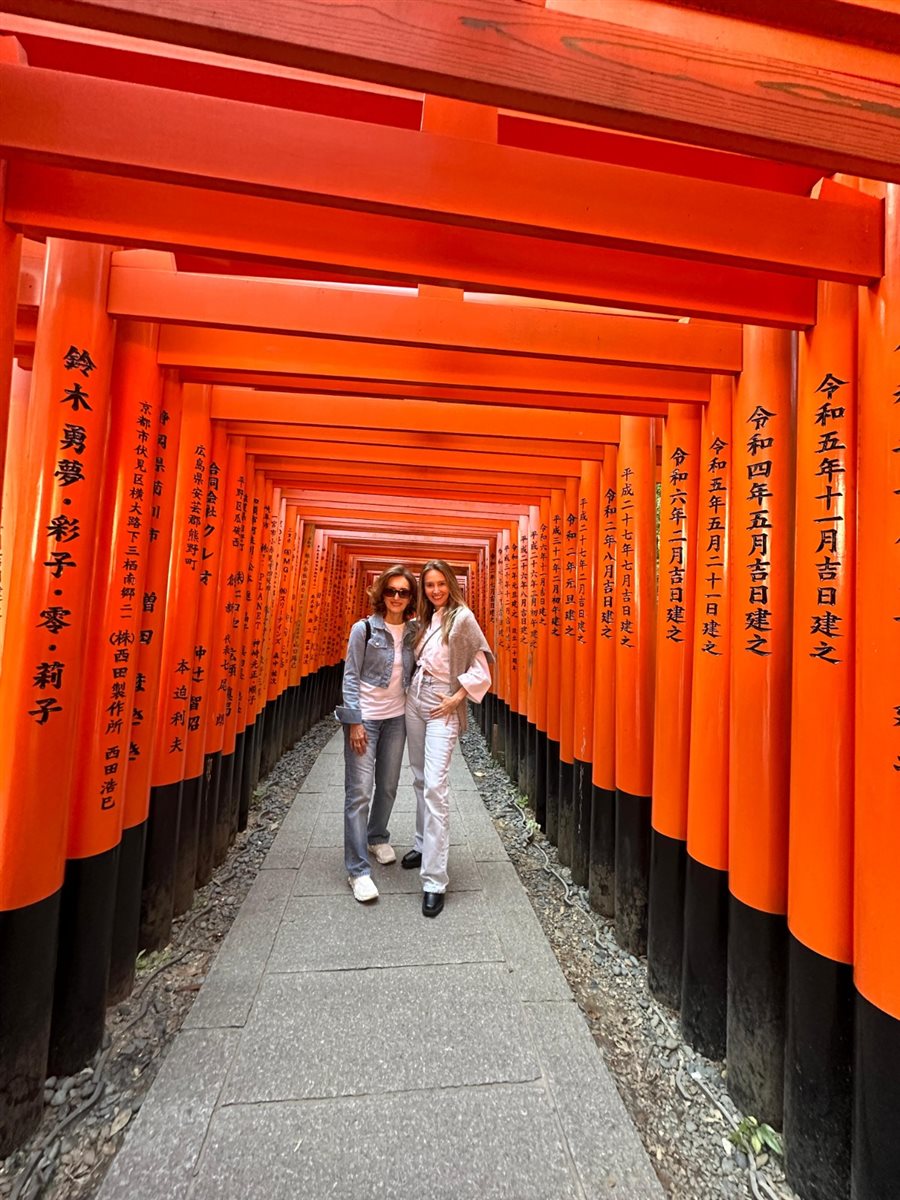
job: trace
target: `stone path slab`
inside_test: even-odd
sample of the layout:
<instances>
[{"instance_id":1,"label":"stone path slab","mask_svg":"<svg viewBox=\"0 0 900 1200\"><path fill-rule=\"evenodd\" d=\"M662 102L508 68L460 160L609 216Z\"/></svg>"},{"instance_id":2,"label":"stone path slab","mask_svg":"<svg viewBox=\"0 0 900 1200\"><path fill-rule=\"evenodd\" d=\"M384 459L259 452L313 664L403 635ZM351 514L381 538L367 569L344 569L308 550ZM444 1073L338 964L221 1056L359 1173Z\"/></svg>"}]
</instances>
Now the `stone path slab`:
<instances>
[{"instance_id":1,"label":"stone path slab","mask_svg":"<svg viewBox=\"0 0 900 1200\"><path fill-rule=\"evenodd\" d=\"M396 864L372 869L381 894L373 905L358 905L348 889L342 855L343 746L340 733L324 748L299 793L101 1189L100 1200L343 1200L663 1200L663 1191L459 752L452 762L450 885L444 913L434 921L421 917L419 875ZM406 775L390 825L398 857L411 845L414 828L412 792Z\"/></svg>"}]
</instances>

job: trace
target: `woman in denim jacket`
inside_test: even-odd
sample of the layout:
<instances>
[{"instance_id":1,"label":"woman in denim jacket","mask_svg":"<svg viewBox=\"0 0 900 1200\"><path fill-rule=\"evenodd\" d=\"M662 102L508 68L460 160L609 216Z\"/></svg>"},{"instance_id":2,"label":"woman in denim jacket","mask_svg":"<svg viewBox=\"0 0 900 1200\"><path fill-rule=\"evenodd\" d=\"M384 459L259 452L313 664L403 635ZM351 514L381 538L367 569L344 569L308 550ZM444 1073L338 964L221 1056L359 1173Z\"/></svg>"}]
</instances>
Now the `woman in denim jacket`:
<instances>
[{"instance_id":1,"label":"woman in denim jacket","mask_svg":"<svg viewBox=\"0 0 900 1200\"><path fill-rule=\"evenodd\" d=\"M352 625L345 657L343 681L343 703L334 714L344 724L345 766L344 846L348 882L358 902L376 900L379 891L371 877L370 856L382 865L394 862L396 857L389 840L388 822L395 799L406 738L405 697L415 664L412 644L414 635L408 620L416 612L417 582L407 567L396 565L384 571L368 591L374 615Z\"/></svg>"}]
</instances>

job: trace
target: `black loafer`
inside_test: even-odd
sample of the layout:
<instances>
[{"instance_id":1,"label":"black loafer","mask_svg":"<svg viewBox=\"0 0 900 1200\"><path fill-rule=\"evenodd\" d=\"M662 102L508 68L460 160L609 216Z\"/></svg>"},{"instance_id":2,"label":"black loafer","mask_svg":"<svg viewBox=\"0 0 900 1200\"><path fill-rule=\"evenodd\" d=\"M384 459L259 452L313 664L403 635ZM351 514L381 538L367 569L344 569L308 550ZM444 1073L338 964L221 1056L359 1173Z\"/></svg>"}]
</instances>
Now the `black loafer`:
<instances>
[{"instance_id":1,"label":"black loafer","mask_svg":"<svg viewBox=\"0 0 900 1200\"><path fill-rule=\"evenodd\" d=\"M427 891L423 893L422 910L423 915L427 917L436 917L442 911L444 904L444 894Z\"/></svg>"},{"instance_id":2,"label":"black loafer","mask_svg":"<svg viewBox=\"0 0 900 1200\"><path fill-rule=\"evenodd\" d=\"M413 849L408 851L401 859L401 866L406 869L413 869L421 866L422 860L422 853Z\"/></svg>"}]
</instances>

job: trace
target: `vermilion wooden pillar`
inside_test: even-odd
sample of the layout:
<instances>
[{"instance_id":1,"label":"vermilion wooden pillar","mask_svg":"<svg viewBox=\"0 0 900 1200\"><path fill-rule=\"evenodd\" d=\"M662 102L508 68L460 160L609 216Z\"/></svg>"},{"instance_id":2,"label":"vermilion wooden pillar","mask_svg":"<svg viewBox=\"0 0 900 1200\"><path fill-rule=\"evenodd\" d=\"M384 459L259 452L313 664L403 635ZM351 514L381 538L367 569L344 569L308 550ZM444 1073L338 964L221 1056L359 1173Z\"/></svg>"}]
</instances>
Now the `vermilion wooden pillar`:
<instances>
[{"instance_id":1,"label":"vermilion wooden pillar","mask_svg":"<svg viewBox=\"0 0 900 1200\"><path fill-rule=\"evenodd\" d=\"M548 661L550 630L550 590L549 567L550 504L549 497L542 499L539 510L538 537L538 590L536 679L535 683L536 705L536 738L533 805L536 819L543 829L546 822L547 721L548 695Z\"/></svg>"},{"instance_id":2,"label":"vermilion wooden pillar","mask_svg":"<svg viewBox=\"0 0 900 1200\"><path fill-rule=\"evenodd\" d=\"M527 771L527 757L528 725L527 721L528 691L529 625L530 617L529 578L529 519L526 512L518 518L518 601L517 605L518 623L518 670L517 691L516 754L517 767L516 772L520 793L529 794L529 783Z\"/></svg>"},{"instance_id":3,"label":"vermilion wooden pillar","mask_svg":"<svg viewBox=\"0 0 900 1200\"><path fill-rule=\"evenodd\" d=\"M509 689L506 732L505 737L506 753L505 758L507 771L514 783L518 780L519 674L521 668L519 640L520 618L519 614L520 596L518 522L509 522L509 572L508 576L509 646Z\"/></svg>"},{"instance_id":4,"label":"vermilion wooden pillar","mask_svg":"<svg viewBox=\"0 0 900 1200\"><path fill-rule=\"evenodd\" d=\"M15 539L16 516L20 502L27 500L20 493L16 461L11 461L3 476L2 499L0 506L0 656L2 651L6 628L9 576ZM16 448L23 447L27 436L27 419L30 396L32 373L13 362L12 369L8 431L9 443Z\"/></svg>"},{"instance_id":5,"label":"vermilion wooden pillar","mask_svg":"<svg viewBox=\"0 0 900 1200\"><path fill-rule=\"evenodd\" d=\"M885 274L879 285L861 293L860 330L859 469L856 617L856 730L854 857L854 938L856 1001L852 1178L853 1200L875 1200L895 1192L900 1174L900 1139L897 1135L897 1115L900 1110L900 958L897 951L897 914L900 910L900 877L896 854L900 841L900 686L900 447L900 408L897 404L900 323L900 186L870 188L885 197Z\"/></svg>"},{"instance_id":6,"label":"vermilion wooden pillar","mask_svg":"<svg viewBox=\"0 0 900 1200\"><path fill-rule=\"evenodd\" d=\"M160 395L156 357L157 329L123 321L117 330L110 394L111 426L105 462L91 600L84 636L89 670L85 672L78 706L76 744L80 748L73 765L66 868L60 908L60 930L49 1060L50 1073L67 1076L82 1067L99 1047L103 1033L118 881L119 851L124 823L131 723L137 678L141 607L147 570L152 482L152 448L157 435ZM141 861L136 863L135 882L140 880Z\"/></svg>"},{"instance_id":7,"label":"vermilion wooden pillar","mask_svg":"<svg viewBox=\"0 0 900 1200\"><path fill-rule=\"evenodd\" d=\"M745 326L743 370L738 384L733 424L732 601L732 663L730 745L730 823L729 856L731 903L729 935L727 1056L729 1090L740 1107L764 1121L781 1126L785 1024L787 860L790 736L791 616L793 569L794 415L793 336L786 332Z\"/></svg>"},{"instance_id":8,"label":"vermilion wooden pillar","mask_svg":"<svg viewBox=\"0 0 900 1200\"><path fill-rule=\"evenodd\" d=\"M787 1176L796 1188L813 1190L825 1200L839 1200L850 1192L851 1070L853 1042L852 927L854 612L857 427L857 289L845 284L819 283L817 326L800 338L797 415L796 520L792 695L789 878L789 959L784 1121Z\"/></svg>"},{"instance_id":9,"label":"vermilion wooden pillar","mask_svg":"<svg viewBox=\"0 0 900 1200\"><path fill-rule=\"evenodd\" d=\"M566 483L564 509L562 560L560 691L559 781L558 796L558 831L557 842L560 861L567 865L572 862L574 827L575 662L576 639L578 560L577 554L579 478L570 476Z\"/></svg>"},{"instance_id":10,"label":"vermilion wooden pillar","mask_svg":"<svg viewBox=\"0 0 900 1200\"><path fill-rule=\"evenodd\" d=\"M653 754L653 785L648 950L648 980L652 992L676 1010L680 1003L684 925L684 897L687 851L688 797L694 624L694 605L697 559L697 518L699 481L703 470L700 457L700 414L695 406L671 404L665 421L662 448L658 604L656 639L656 697Z\"/></svg>"},{"instance_id":11,"label":"vermilion wooden pillar","mask_svg":"<svg viewBox=\"0 0 900 1200\"><path fill-rule=\"evenodd\" d=\"M612 916L614 912L616 787L615 778L616 706L616 651L617 639L616 611L618 446L607 446L602 464L598 540L598 572L594 675L591 842L589 873L590 904L603 915Z\"/></svg>"},{"instance_id":12,"label":"vermilion wooden pillar","mask_svg":"<svg viewBox=\"0 0 900 1200\"><path fill-rule=\"evenodd\" d=\"M146 823L140 905L138 949L155 949L166 942L173 910L174 876L180 808L180 783L161 788L153 787L154 754L158 729L166 616L169 600L168 580L172 544L177 470L181 432L182 403L181 384L174 372L163 372L161 409L154 454L150 535L139 639L138 671L142 689L135 699L130 738L130 759L126 785L126 828L138 829ZM134 885L125 875L120 861L121 888L129 889Z\"/></svg>"},{"instance_id":13,"label":"vermilion wooden pillar","mask_svg":"<svg viewBox=\"0 0 900 1200\"><path fill-rule=\"evenodd\" d=\"M505 766L506 759L506 734L508 723L507 715L509 688L509 628L510 618L509 595L509 530L503 527L498 534L496 555L497 563L496 575L497 585L495 600L498 657L496 677L495 740L492 744L495 754Z\"/></svg>"},{"instance_id":14,"label":"vermilion wooden pillar","mask_svg":"<svg viewBox=\"0 0 900 1200\"><path fill-rule=\"evenodd\" d=\"M545 833L552 842L557 842L559 818L560 705L562 639L563 585L563 564L565 492L560 489L552 489L550 501L549 557L549 601L548 605L549 621L547 692L546 818Z\"/></svg>"},{"instance_id":15,"label":"vermilion wooden pillar","mask_svg":"<svg viewBox=\"0 0 900 1200\"><path fill-rule=\"evenodd\" d=\"M110 252L105 247L49 240L44 295L38 325L27 444L9 448L16 463L18 502L7 621L15 636L6 637L0 678L0 731L3 767L0 791L0 978L17 984L0 988L0 1153L8 1153L39 1121L48 1045L70 797L69 779L76 754L76 718L85 670L95 670L86 655L93 558L99 538L97 514L104 477L114 330L105 308Z\"/></svg>"},{"instance_id":16,"label":"vermilion wooden pillar","mask_svg":"<svg viewBox=\"0 0 900 1200\"><path fill-rule=\"evenodd\" d=\"M528 617L526 647L526 687L527 691L525 761L525 792L534 807L535 797L537 730L536 720L537 706L537 648L539 633L538 615L539 599L539 530L540 512L538 506L530 506L527 519L527 587Z\"/></svg>"},{"instance_id":17,"label":"vermilion wooden pillar","mask_svg":"<svg viewBox=\"0 0 900 1200\"><path fill-rule=\"evenodd\" d=\"M735 484L732 475L732 417L734 385L731 377L713 376L710 401L703 414L700 453L701 476L698 500L697 573L695 601L684 924L684 950L680 1019L686 1041L714 1060L726 1056L727 964L729 899L728 886L728 826L729 732L731 656L730 587L730 503Z\"/></svg>"},{"instance_id":18,"label":"vermilion wooden pillar","mask_svg":"<svg viewBox=\"0 0 900 1200\"><path fill-rule=\"evenodd\" d=\"M595 646L598 524L600 503L601 462L585 459L582 463L578 503L575 680L572 873L576 882L586 886L589 881L590 847L593 793L592 784Z\"/></svg>"},{"instance_id":19,"label":"vermilion wooden pillar","mask_svg":"<svg viewBox=\"0 0 900 1200\"><path fill-rule=\"evenodd\" d=\"M655 657L655 585L656 563L655 511L656 460L655 424L652 418L622 417L618 460L617 563L616 734L616 795L615 917L617 941L635 955L646 951L649 872Z\"/></svg>"},{"instance_id":20,"label":"vermilion wooden pillar","mask_svg":"<svg viewBox=\"0 0 900 1200\"><path fill-rule=\"evenodd\" d=\"M7 162L0 158L0 497L4 493L3 482L7 457L10 389L14 347L22 238L4 222ZM0 39L0 63L25 64L27 60L20 42L14 37L3 35ZM5 580L7 565L0 560L0 581ZM0 549L5 545L0 540Z\"/></svg>"}]
</instances>

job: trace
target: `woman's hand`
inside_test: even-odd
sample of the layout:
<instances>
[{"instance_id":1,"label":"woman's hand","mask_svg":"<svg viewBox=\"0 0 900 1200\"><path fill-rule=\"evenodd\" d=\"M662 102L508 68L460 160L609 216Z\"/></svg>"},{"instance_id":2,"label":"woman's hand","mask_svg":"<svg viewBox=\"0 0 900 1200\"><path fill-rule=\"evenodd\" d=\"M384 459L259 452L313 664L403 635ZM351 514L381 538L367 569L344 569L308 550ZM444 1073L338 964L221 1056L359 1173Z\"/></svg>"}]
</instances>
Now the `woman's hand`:
<instances>
[{"instance_id":1,"label":"woman's hand","mask_svg":"<svg viewBox=\"0 0 900 1200\"><path fill-rule=\"evenodd\" d=\"M351 748L356 754L361 756L366 752L367 746L367 734L363 724L351 724L350 729L349 736Z\"/></svg>"},{"instance_id":2,"label":"woman's hand","mask_svg":"<svg viewBox=\"0 0 900 1200\"><path fill-rule=\"evenodd\" d=\"M455 694L443 697L440 703L436 708L432 709L430 714L432 718L444 718L453 714L466 697L466 692L464 688L460 688Z\"/></svg>"}]
</instances>

